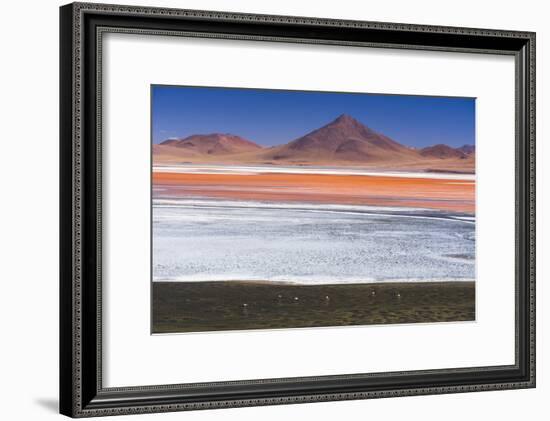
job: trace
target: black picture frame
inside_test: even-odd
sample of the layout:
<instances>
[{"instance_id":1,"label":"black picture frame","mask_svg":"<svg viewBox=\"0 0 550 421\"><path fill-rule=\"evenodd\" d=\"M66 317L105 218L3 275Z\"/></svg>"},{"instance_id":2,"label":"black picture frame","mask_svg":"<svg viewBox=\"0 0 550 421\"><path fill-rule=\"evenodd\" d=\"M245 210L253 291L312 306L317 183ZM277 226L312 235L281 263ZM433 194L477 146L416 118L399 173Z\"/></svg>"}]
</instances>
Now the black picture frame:
<instances>
[{"instance_id":1,"label":"black picture frame","mask_svg":"<svg viewBox=\"0 0 550 421\"><path fill-rule=\"evenodd\" d=\"M80 3L61 6L60 16L60 412L71 417L97 416L339 400L525 388L535 387L535 33L527 32L324 19ZM155 35L164 34L239 39L374 47L512 55L516 64L516 270L515 365L345 375L134 387L106 388L102 385L101 244L101 114L98 108L101 92L101 34L115 31Z\"/></svg>"}]
</instances>

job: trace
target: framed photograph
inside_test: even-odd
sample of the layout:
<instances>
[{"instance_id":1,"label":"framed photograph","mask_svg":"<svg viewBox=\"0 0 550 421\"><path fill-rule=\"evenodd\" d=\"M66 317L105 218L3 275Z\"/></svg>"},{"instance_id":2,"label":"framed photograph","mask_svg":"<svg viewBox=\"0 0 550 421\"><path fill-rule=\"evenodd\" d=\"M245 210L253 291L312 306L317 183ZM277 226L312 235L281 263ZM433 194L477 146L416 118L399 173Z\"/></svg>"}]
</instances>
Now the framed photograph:
<instances>
[{"instance_id":1,"label":"framed photograph","mask_svg":"<svg viewBox=\"0 0 550 421\"><path fill-rule=\"evenodd\" d=\"M61 168L60 413L77 417L524 388L535 387L535 33L523 32L77 3L61 7L61 83L60 162Z\"/></svg>"}]
</instances>

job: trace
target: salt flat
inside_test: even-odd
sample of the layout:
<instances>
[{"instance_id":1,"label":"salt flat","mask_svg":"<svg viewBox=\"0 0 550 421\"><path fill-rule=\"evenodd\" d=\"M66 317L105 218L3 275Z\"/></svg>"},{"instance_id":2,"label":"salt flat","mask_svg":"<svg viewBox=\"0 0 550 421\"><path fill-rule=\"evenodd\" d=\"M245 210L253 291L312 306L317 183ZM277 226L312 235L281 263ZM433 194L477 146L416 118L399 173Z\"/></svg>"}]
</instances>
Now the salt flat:
<instances>
[{"instance_id":1,"label":"salt flat","mask_svg":"<svg viewBox=\"0 0 550 421\"><path fill-rule=\"evenodd\" d=\"M407 178L420 178L446 180L454 180L475 181L475 174L466 174L435 172L428 172L396 171L365 169L349 167L345 168L341 167L321 167L309 166L305 167L287 166L272 166L268 165L260 166L215 165L206 165L180 164L176 165L153 166L153 172L176 173L207 174L251 174L249 175L271 173L301 174L342 175L353 175L376 176Z\"/></svg>"},{"instance_id":2,"label":"salt flat","mask_svg":"<svg viewBox=\"0 0 550 421\"><path fill-rule=\"evenodd\" d=\"M471 216L452 212L413 208L286 203L269 203L233 200L166 198L153 201L153 281L259 281L311 284L390 282L470 281L475 280L475 225Z\"/></svg>"}]
</instances>

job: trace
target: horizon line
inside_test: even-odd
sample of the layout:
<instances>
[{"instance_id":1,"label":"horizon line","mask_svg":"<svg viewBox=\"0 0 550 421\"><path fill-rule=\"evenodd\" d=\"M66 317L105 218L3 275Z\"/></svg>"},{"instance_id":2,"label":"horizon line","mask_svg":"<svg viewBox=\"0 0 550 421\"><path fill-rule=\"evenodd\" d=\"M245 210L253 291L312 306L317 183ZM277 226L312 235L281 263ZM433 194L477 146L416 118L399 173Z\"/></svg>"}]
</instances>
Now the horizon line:
<instances>
[{"instance_id":1,"label":"horizon line","mask_svg":"<svg viewBox=\"0 0 550 421\"><path fill-rule=\"evenodd\" d=\"M253 143L263 149L274 148L285 145L299 139L325 127L333 123L342 118L347 117L356 121L368 129L379 135L385 136L389 138L393 141L400 144L405 147L419 150L437 146L446 146L453 149L459 149L465 146L475 146L475 138L473 143L465 143L459 146L455 147L445 143L437 143L422 147L417 147L396 141L396 140L382 133L371 128L355 117L347 113L341 113L335 118L331 120L327 123L298 137L282 143L268 146L263 145L254 140L236 133L228 132L193 133L186 136L172 136L158 142L156 145L161 145L166 142L172 140L184 140L193 136L206 136L219 135L239 137L240 138ZM152 143L155 144L154 141L151 136ZM248 89L256 89L254 88L245 88Z\"/></svg>"}]
</instances>

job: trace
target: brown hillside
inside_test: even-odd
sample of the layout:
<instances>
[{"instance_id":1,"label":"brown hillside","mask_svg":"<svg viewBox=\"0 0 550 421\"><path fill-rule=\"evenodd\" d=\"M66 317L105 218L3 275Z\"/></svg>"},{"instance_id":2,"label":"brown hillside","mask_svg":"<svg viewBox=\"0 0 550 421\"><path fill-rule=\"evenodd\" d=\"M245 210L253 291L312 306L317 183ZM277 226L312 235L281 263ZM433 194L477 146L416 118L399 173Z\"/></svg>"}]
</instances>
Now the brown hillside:
<instances>
[{"instance_id":1,"label":"brown hillside","mask_svg":"<svg viewBox=\"0 0 550 421\"><path fill-rule=\"evenodd\" d=\"M227 134L214 133L203 135L194 135L181 139L169 139L160 143L160 150L157 152L161 152L164 147L176 148L190 152L193 154L218 155L225 155L249 152L262 149L262 147L253 142L238 136Z\"/></svg>"}]
</instances>

